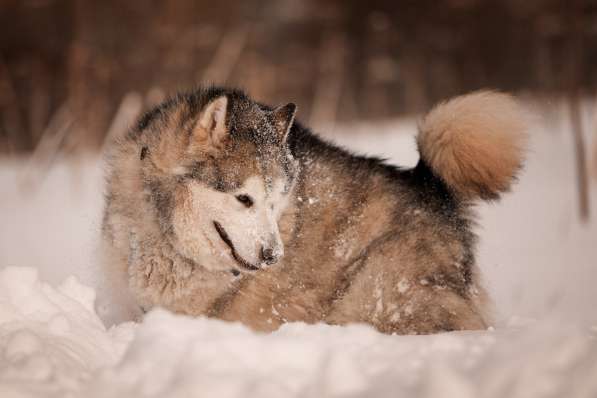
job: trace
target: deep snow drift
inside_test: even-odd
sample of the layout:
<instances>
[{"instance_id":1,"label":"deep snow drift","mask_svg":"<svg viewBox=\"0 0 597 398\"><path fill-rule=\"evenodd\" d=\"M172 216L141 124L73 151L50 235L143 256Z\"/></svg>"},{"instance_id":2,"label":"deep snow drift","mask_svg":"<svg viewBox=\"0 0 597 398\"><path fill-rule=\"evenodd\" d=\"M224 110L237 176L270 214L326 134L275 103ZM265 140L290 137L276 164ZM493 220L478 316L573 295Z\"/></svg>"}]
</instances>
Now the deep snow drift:
<instances>
[{"instance_id":1,"label":"deep snow drift","mask_svg":"<svg viewBox=\"0 0 597 398\"><path fill-rule=\"evenodd\" d=\"M497 205L481 205L479 263L499 314L494 330L450 333L431 336L387 336L361 325L342 327L290 324L269 335L256 334L239 325L204 319L192 319L157 310L150 312L140 324L125 323L106 330L93 309L94 289L99 279L95 260L102 205L102 171L96 158L59 162L43 179L20 161L0 161L0 194L2 198L0 232L0 397L55 396L117 397L152 396L359 396L524 397L597 397L597 288L597 224L582 225L577 222L572 137L555 110L547 132L538 127L532 137L532 150L526 170L515 190ZM336 137L345 145L360 152L385 155L395 164L412 165L416 162L413 121L354 127L351 134ZM592 186L592 210L597 212L597 190Z\"/></svg>"},{"instance_id":2,"label":"deep snow drift","mask_svg":"<svg viewBox=\"0 0 597 398\"><path fill-rule=\"evenodd\" d=\"M38 395L60 397L69 394L88 397L181 396L235 397L256 396L279 397L320 396L433 396L465 398L470 397L593 397L597 395L597 347L594 329L535 322L509 325L503 329L484 332L463 332L424 336L385 336L363 325L344 327L320 325L289 324L269 335L254 333L240 325L205 319L193 319L158 310L151 311L139 326L128 323L106 330L92 309L93 291L71 278L55 289L39 281L35 269L10 267L0 272L0 393L1 397Z\"/></svg>"}]
</instances>

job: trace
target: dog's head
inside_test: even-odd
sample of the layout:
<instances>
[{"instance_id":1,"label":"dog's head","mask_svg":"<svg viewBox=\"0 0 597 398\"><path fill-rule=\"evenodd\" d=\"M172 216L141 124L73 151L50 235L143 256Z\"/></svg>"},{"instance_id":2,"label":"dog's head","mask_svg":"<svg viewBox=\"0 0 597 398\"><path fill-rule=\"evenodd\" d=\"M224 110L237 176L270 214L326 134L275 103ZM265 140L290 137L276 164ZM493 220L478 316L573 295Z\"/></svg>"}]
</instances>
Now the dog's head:
<instances>
[{"instance_id":1,"label":"dog's head","mask_svg":"<svg viewBox=\"0 0 597 398\"><path fill-rule=\"evenodd\" d=\"M290 104L273 109L255 103L241 93L212 90L177 98L162 106L141 120L138 136L138 157L149 202L155 207L155 215L162 231L182 255L209 269L251 271L276 263L284 255L284 245L277 225L298 173L298 167L289 150L286 141L294 119L296 105Z\"/></svg>"}]
</instances>

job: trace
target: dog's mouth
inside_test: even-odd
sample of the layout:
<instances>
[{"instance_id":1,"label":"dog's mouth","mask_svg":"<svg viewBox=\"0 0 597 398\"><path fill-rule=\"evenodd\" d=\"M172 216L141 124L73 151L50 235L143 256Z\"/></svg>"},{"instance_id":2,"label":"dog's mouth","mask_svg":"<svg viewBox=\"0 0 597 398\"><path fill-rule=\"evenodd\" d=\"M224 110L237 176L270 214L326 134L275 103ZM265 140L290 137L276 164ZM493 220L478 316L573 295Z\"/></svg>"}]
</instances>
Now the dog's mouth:
<instances>
[{"instance_id":1,"label":"dog's mouth","mask_svg":"<svg viewBox=\"0 0 597 398\"><path fill-rule=\"evenodd\" d=\"M224 242L230 249L232 256L239 265L244 269L251 271L255 271L260 269L260 268L244 260L236 251L233 243L221 224L216 221L213 221L214 226L219 235Z\"/></svg>"}]
</instances>

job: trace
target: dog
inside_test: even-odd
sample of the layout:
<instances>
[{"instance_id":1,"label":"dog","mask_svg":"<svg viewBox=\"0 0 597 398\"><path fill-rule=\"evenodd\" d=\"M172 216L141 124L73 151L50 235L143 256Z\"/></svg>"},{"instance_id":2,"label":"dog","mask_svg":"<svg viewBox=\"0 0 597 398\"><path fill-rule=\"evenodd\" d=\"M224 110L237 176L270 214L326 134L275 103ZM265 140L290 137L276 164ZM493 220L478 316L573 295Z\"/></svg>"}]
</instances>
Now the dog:
<instances>
[{"instance_id":1,"label":"dog","mask_svg":"<svg viewBox=\"0 0 597 398\"><path fill-rule=\"evenodd\" d=\"M488 328L492 312L475 261L474 204L481 200L495 200L509 190L523 163L527 137L526 115L513 96L493 91L474 92L436 105L421 121L417 141L420 159L413 169L402 169L375 158L353 154L320 138L295 120L295 104L273 107L258 103L241 91L212 86L174 97L144 115L126 135L113 143L109 149L106 197L102 233L107 252L105 272L118 291L129 291L136 307L144 311L159 306L177 313L241 322L257 331L274 331L286 322L326 323L336 325L366 323L387 334L420 334Z\"/></svg>"}]
</instances>

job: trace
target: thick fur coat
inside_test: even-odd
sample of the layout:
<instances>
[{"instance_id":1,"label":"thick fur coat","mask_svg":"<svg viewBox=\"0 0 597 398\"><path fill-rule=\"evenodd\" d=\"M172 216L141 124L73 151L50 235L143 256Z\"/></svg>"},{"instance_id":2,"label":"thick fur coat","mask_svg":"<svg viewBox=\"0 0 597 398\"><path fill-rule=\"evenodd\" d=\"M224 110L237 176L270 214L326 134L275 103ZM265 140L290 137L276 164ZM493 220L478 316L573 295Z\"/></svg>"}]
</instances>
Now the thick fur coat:
<instances>
[{"instance_id":1,"label":"thick fur coat","mask_svg":"<svg viewBox=\"0 0 597 398\"><path fill-rule=\"evenodd\" d=\"M472 205L479 199L495 199L508 190L522 164L526 137L525 117L513 97L490 91L472 93L438 105L423 119L417 141L421 158L414 169L401 169L374 158L359 156L324 141L294 120L295 106L290 104L275 109L255 102L240 91L211 87L173 98L145 115L128 135L111 145L103 232L106 250L105 267L108 283L116 290L130 292L134 304L145 311L158 305L183 314L239 321L258 331L273 331L285 322L368 323L384 333L422 333L487 328L489 320L486 295L480 284L475 258Z\"/></svg>"}]
</instances>

